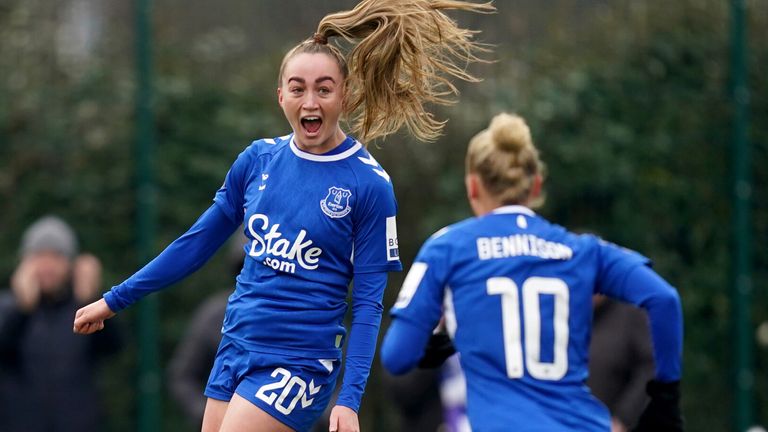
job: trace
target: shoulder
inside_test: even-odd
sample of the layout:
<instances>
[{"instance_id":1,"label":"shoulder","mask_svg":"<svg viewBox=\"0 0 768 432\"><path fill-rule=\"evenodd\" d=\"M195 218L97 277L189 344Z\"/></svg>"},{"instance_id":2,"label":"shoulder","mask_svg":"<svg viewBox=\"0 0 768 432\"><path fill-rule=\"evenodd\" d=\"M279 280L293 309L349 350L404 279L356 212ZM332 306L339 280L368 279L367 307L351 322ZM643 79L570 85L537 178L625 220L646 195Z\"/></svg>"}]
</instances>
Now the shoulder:
<instances>
[{"instance_id":1,"label":"shoulder","mask_svg":"<svg viewBox=\"0 0 768 432\"><path fill-rule=\"evenodd\" d=\"M261 164L263 164L263 157L269 159L283 148L288 146L290 135L279 137L258 139L251 142L238 156L232 166L232 172L244 175L251 172Z\"/></svg>"},{"instance_id":2,"label":"shoulder","mask_svg":"<svg viewBox=\"0 0 768 432\"><path fill-rule=\"evenodd\" d=\"M569 256L582 260L586 260L593 262L600 259L601 251L601 244L602 240L596 235L589 233L577 233L570 231L559 225L548 222L547 232L541 236L549 241L562 245L569 249Z\"/></svg>"},{"instance_id":3,"label":"shoulder","mask_svg":"<svg viewBox=\"0 0 768 432\"><path fill-rule=\"evenodd\" d=\"M273 154L289 145L291 134L283 135L283 136L267 138L263 138L252 141L250 145L241 153L250 157L256 158L263 155Z\"/></svg>"},{"instance_id":4,"label":"shoulder","mask_svg":"<svg viewBox=\"0 0 768 432\"><path fill-rule=\"evenodd\" d=\"M437 231L424 241L414 261L426 263L433 268L442 269L441 271L446 271L468 253L475 249L473 245L475 241L474 228L477 218L469 218L447 226Z\"/></svg>"},{"instance_id":5,"label":"shoulder","mask_svg":"<svg viewBox=\"0 0 768 432\"><path fill-rule=\"evenodd\" d=\"M611 267L619 267L635 265L652 265L652 261L647 257L636 251L619 245L606 240L594 234L577 234L569 233L574 242L574 251L583 254L588 254L594 257L603 265Z\"/></svg>"},{"instance_id":6,"label":"shoulder","mask_svg":"<svg viewBox=\"0 0 768 432\"><path fill-rule=\"evenodd\" d=\"M549 220L541 215L537 214L532 218L536 221L532 223L532 230L545 237L549 240L567 244L571 246L582 246L594 244L596 237L591 234L582 234L573 232L562 226Z\"/></svg>"},{"instance_id":7,"label":"shoulder","mask_svg":"<svg viewBox=\"0 0 768 432\"><path fill-rule=\"evenodd\" d=\"M349 159L350 166L362 183L369 184L373 187L384 188L392 188L392 182L391 178L374 156L364 146L359 141L360 147Z\"/></svg>"},{"instance_id":8,"label":"shoulder","mask_svg":"<svg viewBox=\"0 0 768 432\"><path fill-rule=\"evenodd\" d=\"M360 144L360 148L351 155L345 159L350 175L353 179L354 188L357 194L358 198L372 205L380 205L386 202L388 208L392 206L396 206L396 202L392 180L388 174L371 153L370 153Z\"/></svg>"},{"instance_id":9,"label":"shoulder","mask_svg":"<svg viewBox=\"0 0 768 432\"><path fill-rule=\"evenodd\" d=\"M425 251L436 249L442 249L449 248L453 246L462 247L462 243L469 239L475 238L470 236L478 222L478 218L471 217L444 227L434 233L424 242L423 249Z\"/></svg>"},{"instance_id":10,"label":"shoulder","mask_svg":"<svg viewBox=\"0 0 768 432\"><path fill-rule=\"evenodd\" d=\"M542 217L538 216L537 233L548 240L563 244L571 248L575 252L597 251L602 241L599 236L589 233L578 233L571 231L564 227L548 220Z\"/></svg>"}]
</instances>

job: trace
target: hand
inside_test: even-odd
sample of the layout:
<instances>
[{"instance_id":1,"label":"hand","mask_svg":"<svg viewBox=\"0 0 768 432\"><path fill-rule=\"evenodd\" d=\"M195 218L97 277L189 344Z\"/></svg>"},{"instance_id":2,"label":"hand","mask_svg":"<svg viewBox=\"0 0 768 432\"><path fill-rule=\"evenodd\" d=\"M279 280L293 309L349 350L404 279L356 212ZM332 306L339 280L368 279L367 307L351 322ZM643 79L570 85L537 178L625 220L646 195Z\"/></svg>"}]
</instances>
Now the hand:
<instances>
[{"instance_id":1,"label":"hand","mask_svg":"<svg viewBox=\"0 0 768 432\"><path fill-rule=\"evenodd\" d=\"M103 329L105 320L113 317L115 314L108 306L105 300L103 298L79 309L76 313L73 328L73 332L80 334L90 334Z\"/></svg>"},{"instance_id":2,"label":"hand","mask_svg":"<svg viewBox=\"0 0 768 432\"><path fill-rule=\"evenodd\" d=\"M20 309L24 312L30 312L36 308L39 302L41 295L40 285L37 279L37 262L33 256L24 258L14 273L11 280L11 286L17 303Z\"/></svg>"},{"instance_id":3,"label":"hand","mask_svg":"<svg viewBox=\"0 0 768 432\"><path fill-rule=\"evenodd\" d=\"M637 425L633 431L637 432L683 432L683 420L680 409L680 396L679 381L670 382L666 383L653 380L647 384L646 391L651 399L649 403L641 415Z\"/></svg>"},{"instance_id":4,"label":"hand","mask_svg":"<svg viewBox=\"0 0 768 432\"><path fill-rule=\"evenodd\" d=\"M94 300L97 296L100 290L101 286L102 266L98 258L90 254L82 254L76 258L73 267L73 291L75 299L79 304L86 304Z\"/></svg>"},{"instance_id":5,"label":"hand","mask_svg":"<svg viewBox=\"0 0 768 432\"><path fill-rule=\"evenodd\" d=\"M425 369L436 368L442 365L446 359L456 352L455 348L449 336L445 333L432 333L425 349L424 355L419 362L418 366Z\"/></svg>"},{"instance_id":6,"label":"hand","mask_svg":"<svg viewBox=\"0 0 768 432\"><path fill-rule=\"evenodd\" d=\"M356 412L350 408L339 405L335 405L331 412L329 420L329 432L359 432L360 430L358 416Z\"/></svg>"}]
</instances>

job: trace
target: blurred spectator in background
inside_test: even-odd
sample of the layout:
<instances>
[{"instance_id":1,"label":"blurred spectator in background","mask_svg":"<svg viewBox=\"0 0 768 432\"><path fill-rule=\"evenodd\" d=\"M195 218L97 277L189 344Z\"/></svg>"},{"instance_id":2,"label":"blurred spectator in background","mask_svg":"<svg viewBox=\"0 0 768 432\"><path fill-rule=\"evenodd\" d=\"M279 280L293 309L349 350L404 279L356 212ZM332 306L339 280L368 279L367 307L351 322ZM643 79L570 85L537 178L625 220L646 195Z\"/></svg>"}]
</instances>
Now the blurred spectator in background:
<instances>
[{"instance_id":1,"label":"blurred spectator in background","mask_svg":"<svg viewBox=\"0 0 768 432\"><path fill-rule=\"evenodd\" d=\"M221 338L221 329L229 296L234 288L234 282L228 279L227 286L222 290L211 295L193 314L187 331L174 352L169 368L169 383L171 394L187 417L198 429L201 425L207 399L203 394ZM244 246L247 240L244 235L236 235L231 241L228 259L232 276L237 276L242 268L245 255Z\"/></svg>"},{"instance_id":2,"label":"blurred spectator in background","mask_svg":"<svg viewBox=\"0 0 768 432\"><path fill-rule=\"evenodd\" d=\"M188 329L176 349L171 360L168 373L170 390L173 397L188 419L199 428L201 425L207 399L203 394L221 338L221 328L230 291L221 291L210 296L193 314Z\"/></svg>"},{"instance_id":3,"label":"blurred spectator in background","mask_svg":"<svg viewBox=\"0 0 768 432\"><path fill-rule=\"evenodd\" d=\"M433 432L438 431L443 423L443 410L440 397L440 372L435 369L417 369L401 376L395 376L382 370L383 380L386 392L397 411L400 425L394 430L405 431Z\"/></svg>"},{"instance_id":4,"label":"blurred spectator in background","mask_svg":"<svg viewBox=\"0 0 768 432\"><path fill-rule=\"evenodd\" d=\"M20 251L21 260L12 277L10 292L0 292L0 432L70 431L84 432L100 430L100 408L95 379L95 365L102 356L117 351L121 344L116 325L98 334L86 336L77 335L72 332L71 321L77 309L97 298L101 290L101 263L95 256L87 254L78 255L76 237L70 226L57 217L47 216L37 221L27 229L23 235Z\"/></svg>"},{"instance_id":5,"label":"blurred spectator in background","mask_svg":"<svg viewBox=\"0 0 768 432\"><path fill-rule=\"evenodd\" d=\"M454 354L445 361L441 368L440 393L443 408L444 426L444 432L472 432L466 410L466 380L461 368L459 354Z\"/></svg>"},{"instance_id":6,"label":"blurred spectator in background","mask_svg":"<svg viewBox=\"0 0 768 432\"><path fill-rule=\"evenodd\" d=\"M589 356L589 377L587 383L594 395L608 407L612 417L611 432L625 432L635 425L642 410L649 401L645 391L645 385L654 375L654 363L647 317L643 311L630 305L617 302L597 294L593 299L593 328Z\"/></svg>"}]
</instances>

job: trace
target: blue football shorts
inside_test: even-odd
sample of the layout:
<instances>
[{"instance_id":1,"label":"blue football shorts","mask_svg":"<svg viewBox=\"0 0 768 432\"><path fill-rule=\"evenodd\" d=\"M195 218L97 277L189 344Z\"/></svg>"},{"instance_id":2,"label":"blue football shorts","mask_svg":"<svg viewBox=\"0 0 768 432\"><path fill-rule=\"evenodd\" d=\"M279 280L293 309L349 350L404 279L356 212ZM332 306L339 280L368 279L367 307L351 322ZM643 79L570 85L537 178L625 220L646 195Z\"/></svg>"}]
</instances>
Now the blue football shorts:
<instances>
[{"instance_id":1,"label":"blue football shorts","mask_svg":"<svg viewBox=\"0 0 768 432\"><path fill-rule=\"evenodd\" d=\"M258 352L247 351L225 335L220 343L204 395L215 400L230 401L235 392L281 422L298 431L308 431L323 413L333 393L340 368L338 359L321 360Z\"/></svg>"}]
</instances>

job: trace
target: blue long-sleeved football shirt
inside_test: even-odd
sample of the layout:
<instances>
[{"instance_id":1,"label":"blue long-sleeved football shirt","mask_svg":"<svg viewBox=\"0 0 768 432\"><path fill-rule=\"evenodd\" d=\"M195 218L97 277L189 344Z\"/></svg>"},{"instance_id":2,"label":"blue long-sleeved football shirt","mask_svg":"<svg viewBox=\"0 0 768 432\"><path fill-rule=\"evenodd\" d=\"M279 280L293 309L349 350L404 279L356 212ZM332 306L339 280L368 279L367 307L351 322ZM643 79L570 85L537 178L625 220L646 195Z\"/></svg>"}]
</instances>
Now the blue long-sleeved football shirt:
<instances>
[{"instance_id":1,"label":"blue long-sleeved football shirt","mask_svg":"<svg viewBox=\"0 0 768 432\"><path fill-rule=\"evenodd\" d=\"M116 312L147 294L179 280L202 265L242 222L248 242L245 246L246 260L228 304L222 332L249 350L314 358L339 358L346 333L342 322L346 311L348 286L354 275L352 340L348 349L348 363L339 403L357 410L373 354L382 310L381 301L388 271L400 270L396 228L396 204L390 178L369 152L351 136L328 154L316 155L299 150L289 135L280 138L257 140L238 156L214 199L215 203L193 227L144 268L105 295L108 305Z\"/></svg>"},{"instance_id":2,"label":"blue long-sleeved football shirt","mask_svg":"<svg viewBox=\"0 0 768 432\"><path fill-rule=\"evenodd\" d=\"M486 215L457 223L437 233L424 244L406 278L392 313L394 320L382 344L382 362L391 372L402 373L415 366L421 357L430 334L442 316L458 350L467 383L467 411L474 431L550 431L557 430L600 431L609 430L609 413L591 394L584 383L587 377L593 294L599 293L643 307L648 311L654 344L657 378L662 381L679 380L681 371L682 315L678 293L646 266L649 260L637 253L603 241L593 235L575 235L520 206L506 206Z\"/></svg>"}]
</instances>

